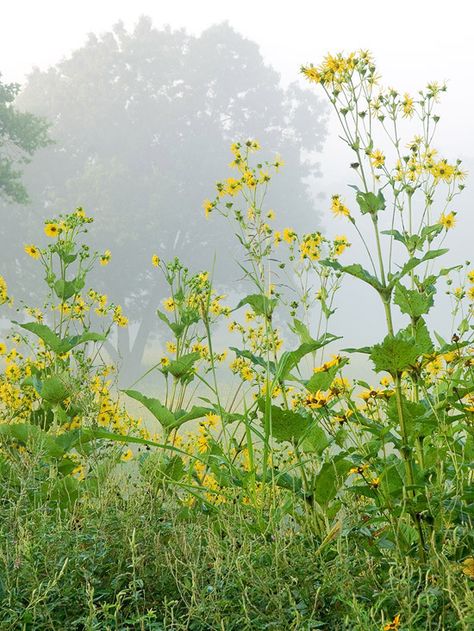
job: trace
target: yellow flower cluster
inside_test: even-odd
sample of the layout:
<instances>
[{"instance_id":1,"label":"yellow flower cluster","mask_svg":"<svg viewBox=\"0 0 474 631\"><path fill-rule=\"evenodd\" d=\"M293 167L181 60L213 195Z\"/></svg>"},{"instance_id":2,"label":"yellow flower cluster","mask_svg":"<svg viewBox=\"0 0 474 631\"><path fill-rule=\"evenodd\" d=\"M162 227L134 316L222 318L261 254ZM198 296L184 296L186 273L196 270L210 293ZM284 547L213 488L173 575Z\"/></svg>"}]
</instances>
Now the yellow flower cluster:
<instances>
[{"instance_id":1,"label":"yellow flower cluster","mask_svg":"<svg viewBox=\"0 0 474 631\"><path fill-rule=\"evenodd\" d=\"M346 55L339 53L335 55L328 54L320 65L316 67L311 65L301 67L301 72L310 82L317 83L321 83L322 85L333 84L340 86L345 83L349 83L355 70L361 73L366 73L371 80L375 81L375 68L370 53L367 51L360 50Z\"/></svg>"}]
</instances>

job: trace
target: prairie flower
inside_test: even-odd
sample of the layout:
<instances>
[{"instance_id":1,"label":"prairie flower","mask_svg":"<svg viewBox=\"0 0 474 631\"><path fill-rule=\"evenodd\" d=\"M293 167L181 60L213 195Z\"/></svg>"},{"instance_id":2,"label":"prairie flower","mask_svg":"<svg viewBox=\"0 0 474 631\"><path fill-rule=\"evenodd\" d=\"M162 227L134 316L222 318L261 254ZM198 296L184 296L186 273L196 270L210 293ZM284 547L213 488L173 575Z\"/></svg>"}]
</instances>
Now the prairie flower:
<instances>
[{"instance_id":1,"label":"prairie flower","mask_svg":"<svg viewBox=\"0 0 474 631\"><path fill-rule=\"evenodd\" d=\"M211 200L207 199L203 202L202 206L204 208L206 220L208 218L215 206L215 203L210 201Z\"/></svg>"},{"instance_id":2,"label":"prairie flower","mask_svg":"<svg viewBox=\"0 0 474 631\"><path fill-rule=\"evenodd\" d=\"M439 223L447 230L451 229L455 226L456 222L455 215L457 214L454 212L452 212L448 214L443 213L439 219Z\"/></svg>"},{"instance_id":3,"label":"prairie flower","mask_svg":"<svg viewBox=\"0 0 474 631\"><path fill-rule=\"evenodd\" d=\"M470 557L465 559L462 563L463 567L462 570L464 574L470 578L474 579L474 558Z\"/></svg>"},{"instance_id":4,"label":"prairie flower","mask_svg":"<svg viewBox=\"0 0 474 631\"><path fill-rule=\"evenodd\" d=\"M372 165L376 168L381 168L385 163L385 156L382 151L378 150L376 150L370 154L370 157Z\"/></svg>"},{"instance_id":5,"label":"prairie flower","mask_svg":"<svg viewBox=\"0 0 474 631\"><path fill-rule=\"evenodd\" d=\"M169 312L173 312L175 309L176 305L172 297L169 297L163 301L163 303L165 310Z\"/></svg>"},{"instance_id":6,"label":"prairie flower","mask_svg":"<svg viewBox=\"0 0 474 631\"><path fill-rule=\"evenodd\" d=\"M107 249L100 257L100 263L102 266L106 266L110 261L111 257L111 251Z\"/></svg>"},{"instance_id":7,"label":"prairie flower","mask_svg":"<svg viewBox=\"0 0 474 631\"><path fill-rule=\"evenodd\" d=\"M0 356L3 355L5 355L7 351L7 348L5 344L6 343L0 342Z\"/></svg>"},{"instance_id":8,"label":"prairie flower","mask_svg":"<svg viewBox=\"0 0 474 631\"><path fill-rule=\"evenodd\" d=\"M160 259L157 254L153 254L151 259L153 267L158 267L160 263Z\"/></svg>"},{"instance_id":9,"label":"prairie flower","mask_svg":"<svg viewBox=\"0 0 474 631\"><path fill-rule=\"evenodd\" d=\"M61 230L59 224L55 223L46 223L44 229L46 236L53 238L57 237L60 233Z\"/></svg>"},{"instance_id":10,"label":"prairie flower","mask_svg":"<svg viewBox=\"0 0 474 631\"><path fill-rule=\"evenodd\" d=\"M39 249L35 246L31 244L29 245L25 245L24 250L28 255L34 259L38 259L39 258L41 253Z\"/></svg>"},{"instance_id":11,"label":"prairie flower","mask_svg":"<svg viewBox=\"0 0 474 631\"><path fill-rule=\"evenodd\" d=\"M175 343L168 341L170 342L166 342L166 348L168 353L172 354L176 353L177 348Z\"/></svg>"},{"instance_id":12,"label":"prairie flower","mask_svg":"<svg viewBox=\"0 0 474 631\"><path fill-rule=\"evenodd\" d=\"M130 461L132 458L133 460L133 453L131 449L126 450L121 456L121 461L125 461L123 462Z\"/></svg>"},{"instance_id":13,"label":"prairie flower","mask_svg":"<svg viewBox=\"0 0 474 631\"><path fill-rule=\"evenodd\" d=\"M396 631L399 629L400 623L400 614L397 614L393 619L392 621L384 625L383 630L384 631Z\"/></svg>"},{"instance_id":14,"label":"prairie flower","mask_svg":"<svg viewBox=\"0 0 474 631\"><path fill-rule=\"evenodd\" d=\"M413 115L414 111L414 101L412 97L411 98L409 94L405 93L404 98L402 102L403 116L406 117L410 117Z\"/></svg>"},{"instance_id":15,"label":"prairie flower","mask_svg":"<svg viewBox=\"0 0 474 631\"><path fill-rule=\"evenodd\" d=\"M350 212L348 208L343 204L339 195L333 195L331 199L331 210L335 216L343 216L350 217Z\"/></svg>"},{"instance_id":16,"label":"prairie flower","mask_svg":"<svg viewBox=\"0 0 474 631\"><path fill-rule=\"evenodd\" d=\"M285 228L283 232L283 240L287 242L288 244L292 244L295 240L296 238L296 234L292 228Z\"/></svg>"}]
</instances>

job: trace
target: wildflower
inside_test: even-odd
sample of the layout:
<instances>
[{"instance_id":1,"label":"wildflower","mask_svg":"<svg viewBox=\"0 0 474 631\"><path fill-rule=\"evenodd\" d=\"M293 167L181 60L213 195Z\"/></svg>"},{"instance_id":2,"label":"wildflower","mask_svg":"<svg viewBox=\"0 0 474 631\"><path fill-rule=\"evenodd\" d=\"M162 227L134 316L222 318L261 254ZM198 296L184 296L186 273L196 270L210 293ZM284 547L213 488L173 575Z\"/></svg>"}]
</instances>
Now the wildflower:
<instances>
[{"instance_id":1,"label":"wildflower","mask_svg":"<svg viewBox=\"0 0 474 631\"><path fill-rule=\"evenodd\" d=\"M0 342L0 356L3 355L5 355L7 351L7 348L5 344L6 343Z\"/></svg>"},{"instance_id":2,"label":"wildflower","mask_svg":"<svg viewBox=\"0 0 474 631\"><path fill-rule=\"evenodd\" d=\"M301 73L305 75L305 76L310 82L319 83L321 82L321 74L318 69L312 66L307 66L309 67L302 66L301 69Z\"/></svg>"},{"instance_id":3,"label":"wildflower","mask_svg":"<svg viewBox=\"0 0 474 631\"><path fill-rule=\"evenodd\" d=\"M267 214L267 218L270 220L275 220L275 218L276 216L274 211L273 210L269 210Z\"/></svg>"},{"instance_id":4,"label":"wildflower","mask_svg":"<svg viewBox=\"0 0 474 631\"><path fill-rule=\"evenodd\" d=\"M162 367L166 367L170 365L170 363L171 363L169 358L165 356L163 356L160 360L160 364Z\"/></svg>"},{"instance_id":5,"label":"wildflower","mask_svg":"<svg viewBox=\"0 0 474 631\"><path fill-rule=\"evenodd\" d=\"M276 171L278 171L280 167L284 166L284 162L279 155L277 155L273 164L274 167Z\"/></svg>"},{"instance_id":6,"label":"wildflower","mask_svg":"<svg viewBox=\"0 0 474 631\"><path fill-rule=\"evenodd\" d=\"M398 614L393 618L392 622L390 622L384 625L383 630L384 631L395 631L399 628L400 624L400 614Z\"/></svg>"},{"instance_id":7,"label":"wildflower","mask_svg":"<svg viewBox=\"0 0 474 631\"><path fill-rule=\"evenodd\" d=\"M29 245L25 245L24 250L29 256L37 260L40 256L40 250L35 246L31 244Z\"/></svg>"},{"instance_id":8,"label":"wildflower","mask_svg":"<svg viewBox=\"0 0 474 631\"><path fill-rule=\"evenodd\" d=\"M282 233L279 231L275 231L273 235L274 242L275 246L277 246L281 243L282 239Z\"/></svg>"},{"instance_id":9,"label":"wildflower","mask_svg":"<svg viewBox=\"0 0 474 631\"><path fill-rule=\"evenodd\" d=\"M53 238L59 236L60 230L60 226L56 223L46 223L44 230L46 236Z\"/></svg>"},{"instance_id":10,"label":"wildflower","mask_svg":"<svg viewBox=\"0 0 474 631\"><path fill-rule=\"evenodd\" d=\"M370 154L371 161L373 166L376 168L381 168L385 163L385 155L380 150L376 150Z\"/></svg>"},{"instance_id":11,"label":"wildflower","mask_svg":"<svg viewBox=\"0 0 474 631\"><path fill-rule=\"evenodd\" d=\"M98 424L102 426L108 426L110 422L110 417L109 413L104 411L104 412L99 413L97 420Z\"/></svg>"},{"instance_id":12,"label":"wildflower","mask_svg":"<svg viewBox=\"0 0 474 631\"><path fill-rule=\"evenodd\" d=\"M471 270L468 274L467 276L470 283L474 284L474 270Z\"/></svg>"},{"instance_id":13,"label":"wildflower","mask_svg":"<svg viewBox=\"0 0 474 631\"><path fill-rule=\"evenodd\" d=\"M110 261L111 257L111 251L107 249L100 257L100 263L102 266L106 266Z\"/></svg>"},{"instance_id":14,"label":"wildflower","mask_svg":"<svg viewBox=\"0 0 474 631\"><path fill-rule=\"evenodd\" d=\"M288 244L292 244L295 240L296 238L296 234L292 228L285 228L283 232L283 240L287 242Z\"/></svg>"},{"instance_id":15,"label":"wildflower","mask_svg":"<svg viewBox=\"0 0 474 631\"><path fill-rule=\"evenodd\" d=\"M462 572L467 576L470 578L474 579L474 559L473 557L469 557L464 560L462 564L463 566Z\"/></svg>"},{"instance_id":16,"label":"wildflower","mask_svg":"<svg viewBox=\"0 0 474 631\"><path fill-rule=\"evenodd\" d=\"M470 301L474 301L474 285L467 290L467 296Z\"/></svg>"},{"instance_id":17,"label":"wildflower","mask_svg":"<svg viewBox=\"0 0 474 631\"><path fill-rule=\"evenodd\" d=\"M205 417L206 419L206 423L209 427L213 429L216 428L218 423L220 419L220 416L216 414L212 413L208 413Z\"/></svg>"},{"instance_id":18,"label":"wildflower","mask_svg":"<svg viewBox=\"0 0 474 631\"><path fill-rule=\"evenodd\" d=\"M350 474L356 474L363 475L365 472L369 467L370 466L367 463L351 468L349 471Z\"/></svg>"},{"instance_id":19,"label":"wildflower","mask_svg":"<svg viewBox=\"0 0 474 631\"><path fill-rule=\"evenodd\" d=\"M208 199L206 199L203 203L203 208L204 208L206 220L208 218L215 206L215 203L212 202Z\"/></svg>"},{"instance_id":20,"label":"wildflower","mask_svg":"<svg viewBox=\"0 0 474 631\"><path fill-rule=\"evenodd\" d=\"M350 212L348 208L343 204L339 195L333 195L331 199L331 210L335 216L343 216L350 217Z\"/></svg>"},{"instance_id":21,"label":"wildflower","mask_svg":"<svg viewBox=\"0 0 474 631\"><path fill-rule=\"evenodd\" d=\"M154 267L158 267L160 263L160 258L155 254L153 254L152 257L152 264Z\"/></svg>"},{"instance_id":22,"label":"wildflower","mask_svg":"<svg viewBox=\"0 0 474 631\"><path fill-rule=\"evenodd\" d=\"M345 250L345 249L351 245L348 241L346 236L344 235L340 235L335 237L334 244L334 252L336 256L338 256L342 254Z\"/></svg>"},{"instance_id":23,"label":"wildflower","mask_svg":"<svg viewBox=\"0 0 474 631\"><path fill-rule=\"evenodd\" d=\"M133 453L131 449L129 449L121 455L121 460L125 462L131 460L133 457Z\"/></svg>"},{"instance_id":24,"label":"wildflower","mask_svg":"<svg viewBox=\"0 0 474 631\"><path fill-rule=\"evenodd\" d=\"M447 230L448 230L454 227L456 223L456 221L455 217L456 213L452 212L448 214L443 213L439 219L439 223Z\"/></svg>"},{"instance_id":25,"label":"wildflower","mask_svg":"<svg viewBox=\"0 0 474 631\"><path fill-rule=\"evenodd\" d=\"M172 312L174 311L176 306L174 301L172 297L165 299L163 302L164 307L166 311Z\"/></svg>"},{"instance_id":26,"label":"wildflower","mask_svg":"<svg viewBox=\"0 0 474 631\"><path fill-rule=\"evenodd\" d=\"M406 117L410 117L413 115L414 111L414 102L413 98L408 95L410 94L404 93L404 98L402 102L403 116Z\"/></svg>"},{"instance_id":27,"label":"wildflower","mask_svg":"<svg viewBox=\"0 0 474 631\"><path fill-rule=\"evenodd\" d=\"M177 349L176 344L173 342L167 342L166 345L167 352L171 354L176 353Z\"/></svg>"}]
</instances>

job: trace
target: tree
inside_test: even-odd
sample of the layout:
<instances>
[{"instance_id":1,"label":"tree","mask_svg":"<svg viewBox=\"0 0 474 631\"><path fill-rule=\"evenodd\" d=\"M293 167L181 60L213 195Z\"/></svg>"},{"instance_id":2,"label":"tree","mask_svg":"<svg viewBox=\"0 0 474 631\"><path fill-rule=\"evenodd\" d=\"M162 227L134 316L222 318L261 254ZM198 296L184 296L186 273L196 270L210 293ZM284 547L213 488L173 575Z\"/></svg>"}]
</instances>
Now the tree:
<instances>
[{"instance_id":1,"label":"tree","mask_svg":"<svg viewBox=\"0 0 474 631\"><path fill-rule=\"evenodd\" d=\"M214 181L227 175L226 166L230 161L229 145L236 139L256 137L269 155L279 152L285 160L285 168L275 181L270 200L278 214L293 227L315 226L318 218L306 180L319 174L314 152L320 150L325 136L325 110L318 97L294 84L282 89L278 73L264 63L256 44L240 36L227 24L214 25L196 38L183 30L155 29L149 18L142 18L131 33L120 24L102 36L90 35L87 44L47 71L33 70L18 101L21 105L51 121L54 143L29 166L28 181L37 214L42 215L81 206L97 218L92 237L97 248L111 248L116 275L109 272L107 293L122 301L135 326L120 339L118 351L134 375L156 322L157 288L149 263L152 252L166 258L179 255L192 269L208 268L217 252L216 281L223 283L234 275L229 266L232 237L219 221L205 222L201 202L213 192ZM31 231L32 206L23 218L24 230Z\"/></svg>"},{"instance_id":2,"label":"tree","mask_svg":"<svg viewBox=\"0 0 474 631\"><path fill-rule=\"evenodd\" d=\"M19 84L13 83L5 84L0 79L0 197L3 201L25 204L28 200L27 190L22 182L22 166L30 161L36 150L49 144L48 131L49 124L44 120L30 113L19 111L12 105L20 89Z\"/></svg>"}]
</instances>

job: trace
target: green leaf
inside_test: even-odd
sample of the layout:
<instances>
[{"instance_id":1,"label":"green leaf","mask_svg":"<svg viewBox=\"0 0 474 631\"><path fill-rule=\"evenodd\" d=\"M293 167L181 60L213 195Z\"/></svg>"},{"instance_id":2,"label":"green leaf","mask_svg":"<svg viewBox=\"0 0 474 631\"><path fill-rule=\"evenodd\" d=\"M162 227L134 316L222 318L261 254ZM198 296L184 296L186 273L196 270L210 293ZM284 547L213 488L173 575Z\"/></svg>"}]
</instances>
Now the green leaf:
<instances>
[{"instance_id":1,"label":"green leaf","mask_svg":"<svg viewBox=\"0 0 474 631\"><path fill-rule=\"evenodd\" d=\"M12 424L0 423L0 436L6 437L15 440L25 446L29 444L33 444L43 451L45 455L51 458L63 458L64 450L54 437L48 434L39 428L33 425L25 423Z\"/></svg>"},{"instance_id":2,"label":"green leaf","mask_svg":"<svg viewBox=\"0 0 474 631\"><path fill-rule=\"evenodd\" d=\"M44 341L49 348L58 354L64 354L80 344L90 341L105 341L107 337L102 334L91 332L85 332L83 334L61 339L46 325L35 322L31 322L22 324L13 320L13 323L34 334Z\"/></svg>"},{"instance_id":3,"label":"green leaf","mask_svg":"<svg viewBox=\"0 0 474 631\"><path fill-rule=\"evenodd\" d=\"M278 442L289 442L300 446L304 452L316 452L321 453L329 444L324 430L310 417L306 417L298 413L271 405L271 434ZM261 412L265 413L265 401L263 398L258 400L258 406Z\"/></svg>"},{"instance_id":4,"label":"green leaf","mask_svg":"<svg viewBox=\"0 0 474 631\"><path fill-rule=\"evenodd\" d=\"M190 375L193 371L194 364L199 360L201 356L199 352L193 352L188 354L182 355L180 358L170 362L170 364L166 366L166 370L174 376L179 379L185 378Z\"/></svg>"},{"instance_id":5,"label":"green leaf","mask_svg":"<svg viewBox=\"0 0 474 631\"><path fill-rule=\"evenodd\" d=\"M429 286L422 294L417 290L409 290L399 283L396 284L394 295L394 303L400 307L401 312L409 315L414 318L418 318L422 315L427 314L434 303L434 298L435 290L434 286Z\"/></svg>"},{"instance_id":6,"label":"green leaf","mask_svg":"<svg viewBox=\"0 0 474 631\"><path fill-rule=\"evenodd\" d=\"M42 384L40 393L41 397L50 403L55 404L60 403L70 396L71 392L69 387L64 379L56 375L45 380Z\"/></svg>"},{"instance_id":7,"label":"green leaf","mask_svg":"<svg viewBox=\"0 0 474 631\"><path fill-rule=\"evenodd\" d=\"M250 306L256 315L262 315L267 317L271 316L278 302L276 298L270 298L262 294L253 294L247 296L240 301L233 311L237 310L243 306L248 305Z\"/></svg>"},{"instance_id":8,"label":"green leaf","mask_svg":"<svg viewBox=\"0 0 474 631\"><path fill-rule=\"evenodd\" d=\"M331 500L335 498L338 492L345 480L348 472L352 466L351 462L343 458L336 458L332 459L334 461L323 464L315 480L314 499L322 506L327 506Z\"/></svg>"},{"instance_id":9,"label":"green leaf","mask_svg":"<svg viewBox=\"0 0 474 631\"><path fill-rule=\"evenodd\" d=\"M350 275L363 281L371 286L379 292L383 292L383 287L377 278L372 275L359 264L354 264L347 266L343 266L337 261L327 259L320 261L321 265L332 268L336 270Z\"/></svg>"},{"instance_id":10,"label":"green leaf","mask_svg":"<svg viewBox=\"0 0 474 631\"><path fill-rule=\"evenodd\" d=\"M293 325L289 325L290 330L294 333L299 336L301 344L308 343L314 340L311 336L309 331L306 325L298 319L294 318L293 321Z\"/></svg>"},{"instance_id":11,"label":"green leaf","mask_svg":"<svg viewBox=\"0 0 474 631\"><path fill-rule=\"evenodd\" d=\"M319 340L313 340L309 342L301 344L296 350L283 353L278 363L277 370L277 377L282 381L288 378L293 368L297 367L302 358L308 354L317 350L336 340L342 338L326 332Z\"/></svg>"},{"instance_id":12,"label":"green leaf","mask_svg":"<svg viewBox=\"0 0 474 631\"><path fill-rule=\"evenodd\" d=\"M175 418L177 422L181 425L188 421L203 417L209 413L215 413L215 410L212 408L201 407L197 406L193 406L191 410L187 412L183 410L179 410L174 413Z\"/></svg>"},{"instance_id":13,"label":"green leaf","mask_svg":"<svg viewBox=\"0 0 474 631\"><path fill-rule=\"evenodd\" d=\"M389 288L393 288L398 281L418 266L423 263L428 261L439 257L445 254L450 250L446 249L439 249L437 250L431 250L426 253L422 258L413 257L402 267L400 271L394 274L389 276Z\"/></svg>"},{"instance_id":14,"label":"green leaf","mask_svg":"<svg viewBox=\"0 0 474 631\"><path fill-rule=\"evenodd\" d=\"M267 361L263 358L255 355L249 351L237 349L236 347L229 347L229 349L235 353L237 357L243 357L250 360L254 365L257 365L266 369L267 367ZM273 361L269 361L268 365L272 373L275 373L275 365Z\"/></svg>"},{"instance_id":15,"label":"green leaf","mask_svg":"<svg viewBox=\"0 0 474 631\"><path fill-rule=\"evenodd\" d=\"M185 328L185 324L171 322L164 312L157 310L157 314L160 319L171 329L177 338L179 338L183 332Z\"/></svg>"},{"instance_id":16,"label":"green leaf","mask_svg":"<svg viewBox=\"0 0 474 631\"><path fill-rule=\"evenodd\" d=\"M54 290L57 296L63 301L67 300L82 290L85 284L84 278L79 277L71 281L61 279L57 280L54 286Z\"/></svg>"},{"instance_id":17,"label":"green leaf","mask_svg":"<svg viewBox=\"0 0 474 631\"><path fill-rule=\"evenodd\" d=\"M305 384L306 389L310 392L314 393L320 390L326 390L329 388L337 373L340 369L342 364L337 365L333 366L326 371L315 372L309 380Z\"/></svg>"},{"instance_id":18,"label":"green leaf","mask_svg":"<svg viewBox=\"0 0 474 631\"><path fill-rule=\"evenodd\" d=\"M362 214L375 214L379 211L385 209L385 199L382 193L382 191L378 191L377 195L371 192L364 192L359 190L356 195L356 200L359 206L360 210Z\"/></svg>"},{"instance_id":19,"label":"green leaf","mask_svg":"<svg viewBox=\"0 0 474 631\"><path fill-rule=\"evenodd\" d=\"M387 335L381 344L374 345L370 354L371 359L377 372L384 371L388 372L393 376L400 373L407 368L415 364L417 360L421 355L429 353L434 349L426 325L420 317L415 329L410 324L407 328L400 331L394 336Z\"/></svg>"},{"instance_id":20,"label":"green leaf","mask_svg":"<svg viewBox=\"0 0 474 631\"><path fill-rule=\"evenodd\" d=\"M135 390L123 390L123 392L132 398L140 402L145 408L149 410L165 429L169 430L180 425L171 411L161 404L159 400L154 398L148 397Z\"/></svg>"}]
</instances>

